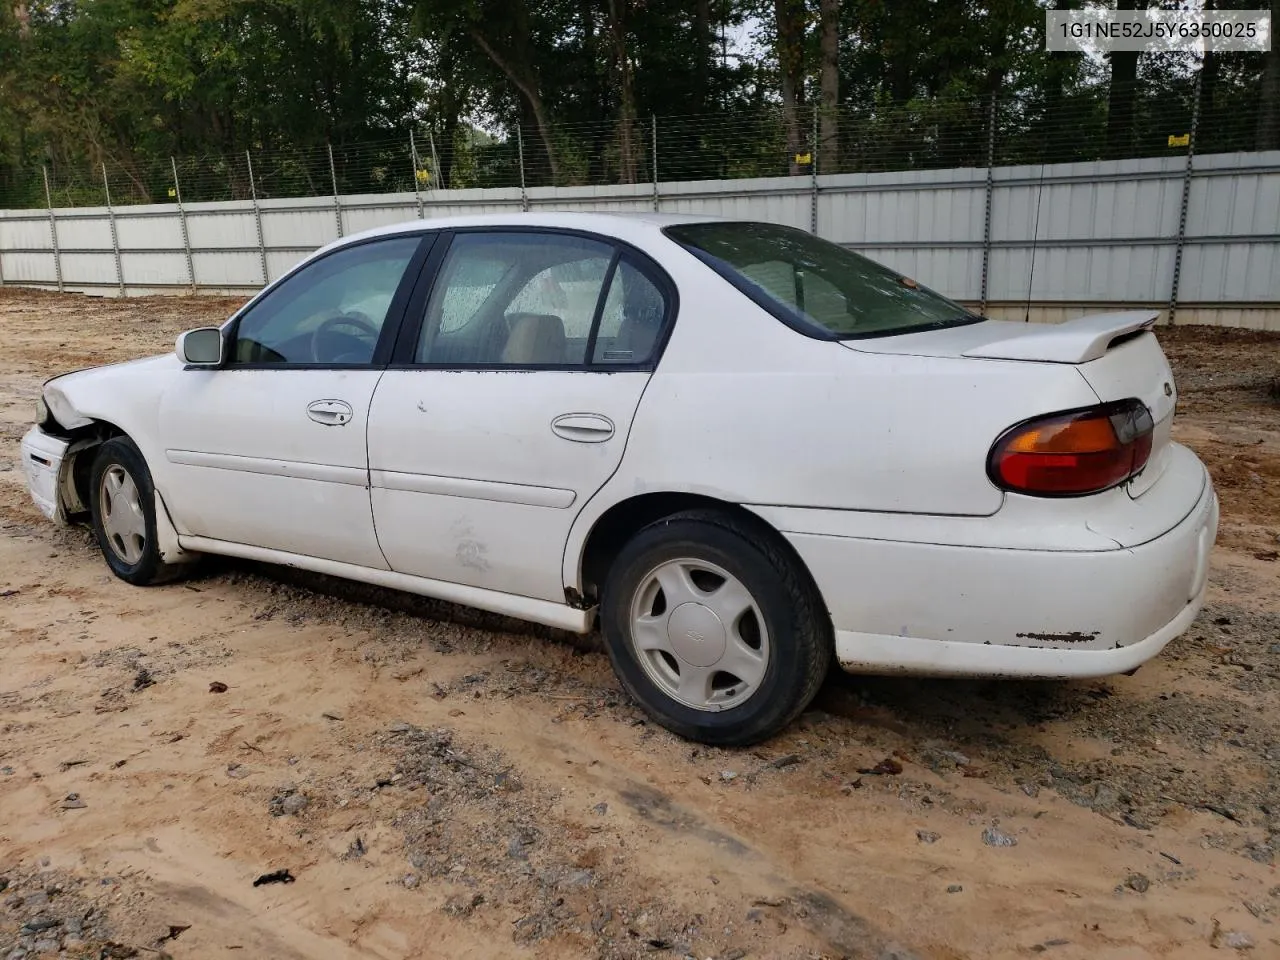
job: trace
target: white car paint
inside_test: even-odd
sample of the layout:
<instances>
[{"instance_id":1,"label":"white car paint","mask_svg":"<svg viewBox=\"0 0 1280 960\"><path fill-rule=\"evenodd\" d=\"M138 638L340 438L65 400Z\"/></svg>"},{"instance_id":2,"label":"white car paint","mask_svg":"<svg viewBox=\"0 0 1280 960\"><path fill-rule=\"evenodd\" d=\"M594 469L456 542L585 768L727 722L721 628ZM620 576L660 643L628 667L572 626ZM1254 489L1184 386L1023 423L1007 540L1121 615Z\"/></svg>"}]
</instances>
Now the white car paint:
<instances>
[{"instance_id":1,"label":"white car paint","mask_svg":"<svg viewBox=\"0 0 1280 960\"><path fill-rule=\"evenodd\" d=\"M307 258L371 236L511 224L583 231L629 244L654 259L678 290L679 312L654 372L376 370L185 370L173 355L66 375L47 384L45 399L63 429L104 422L134 438L151 469L164 519L173 518L168 551L209 552L283 563L424 594L578 631L591 629L592 611L582 608L584 546L605 513L644 495L695 494L747 509L788 540L817 584L832 618L838 660L848 670L980 675L1093 676L1128 670L1154 655L1189 624L1203 600L1209 554L1217 529L1217 501L1203 464L1168 437L1177 394L1145 314L1098 315L1047 328L997 322L843 343L811 339L791 329L661 232L669 224L709 218L548 213L414 222L341 240ZM986 476L986 453L1004 429L1030 417L1138 395L1158 423L1148 470L1122 487L1088 497L1049 500L1003 492ZM23 461L33 496L47 515L62 521L78 507L68 473L74 446L35 427L23 439ZM325 427L302 415L308 402L339 398L353 410L351 422ZM551 428L565 414L613 431L595 442L566 439Z\"/></svg>"},{"instance_id":2,"label":"white car paint","mask_svg":"<svg viewBox=\"0 0 1280 960\"><path fill-rule=\"evenodd\" d=\"M366 425L381 370L191 369L174 376L159 397L159 441L164 451L163 475L166 500L185 534L303 554L373 568L388 569L376 538L369 500ZM320 423L303 414L311 402L339 397L351 409L351 421L340 425Z\"/></svg>"},{"instance_id":3,"label":"white car paint","mask_svg":"<svg viewBox=\"0 0 1280 960\"><path fill-rule=\"evenodd\" d=\"M369 441L370 481L381 546L392 568L401 572L558 602L565 599L560 563L573 519L620 465L635 411L650 376L645 372L509 371L388 370L378 388L370 418ZM552 431L553 420L574 413L598 417L599 440L570 442Z\"/></svg>"}]
</instances>

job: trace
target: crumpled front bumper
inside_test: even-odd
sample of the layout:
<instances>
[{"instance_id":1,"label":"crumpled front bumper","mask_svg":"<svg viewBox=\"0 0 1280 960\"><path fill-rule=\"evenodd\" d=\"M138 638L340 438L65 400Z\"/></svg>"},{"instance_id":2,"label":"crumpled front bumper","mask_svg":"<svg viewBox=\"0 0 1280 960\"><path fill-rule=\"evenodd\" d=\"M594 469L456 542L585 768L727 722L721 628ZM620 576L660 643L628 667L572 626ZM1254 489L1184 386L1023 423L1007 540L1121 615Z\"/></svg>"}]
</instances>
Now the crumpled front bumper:
<instances>
[{"instance_id":1,"label":"crumpled front bumper","mask_svg":"<svg viewBox=\"0 0 1280 960\"><path fill-rule=\"evenodd\" d=\"M60 524L65 524L67 520L60 494L64 478L64 465L70 442L47 434L38 426L33 426L23 437L20 445L22 470L31 496L36 505L46 517Z\"/></svg>"}]
</instances>

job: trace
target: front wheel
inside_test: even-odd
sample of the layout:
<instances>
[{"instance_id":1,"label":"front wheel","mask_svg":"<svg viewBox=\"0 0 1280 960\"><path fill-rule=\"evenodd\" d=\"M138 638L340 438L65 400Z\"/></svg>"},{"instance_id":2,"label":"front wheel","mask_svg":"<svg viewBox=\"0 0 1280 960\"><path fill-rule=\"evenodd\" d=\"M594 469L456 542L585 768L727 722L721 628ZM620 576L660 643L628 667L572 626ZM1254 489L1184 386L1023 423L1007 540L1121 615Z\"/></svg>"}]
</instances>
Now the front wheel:
<instances>
[{"instance_id":1,"label":"front wheel","mask_svg":"<svg viewBox=\"0 0 1280 960\"><path fill-rule=\"evenodd\" d=\"M832 652L831 626L821 599L801 565L771 539L731 516L714 511L690 511L662 519L640 531L621 551L612 565L603 592L601 615L604 637L614 669L625 688L659 724L688 739L719 746L740 746L758 742L779 732L810 703L826 675Z\"/></svg>"},{"instance_id":2,"label":"front wheel","mask_svg":"<svg viewBox=\"0 0 1280 960\"><path fill-rule=\"evenodd\" d=\"M117 437L100 445L92 466L90 484L90 507L93 530L105 560L116 576L134 585L150 585L170 580L182 571L179 566L162 562L157 540L154 487L144 458L134 443L126 437Z\"/></svg>"}]
</instances>

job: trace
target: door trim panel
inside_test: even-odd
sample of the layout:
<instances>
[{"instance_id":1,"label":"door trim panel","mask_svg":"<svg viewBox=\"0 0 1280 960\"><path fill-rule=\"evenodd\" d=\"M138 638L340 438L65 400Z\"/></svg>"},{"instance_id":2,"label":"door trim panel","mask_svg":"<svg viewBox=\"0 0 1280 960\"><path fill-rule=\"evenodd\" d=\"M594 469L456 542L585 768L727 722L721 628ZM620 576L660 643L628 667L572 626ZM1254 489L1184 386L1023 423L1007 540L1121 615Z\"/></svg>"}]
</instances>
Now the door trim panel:
<instances>
[{"instance_id":1,"label":"door trim panel","mask_svg":"<svg viewBox=\"0 0 1280 960\"><path fill-rule=\"evenodd\" d=\"M562 509L570 507L577 498L574 490L503 482L380 470L370 470L371 486L393 490Z\"/></svg>"}]
</instances>

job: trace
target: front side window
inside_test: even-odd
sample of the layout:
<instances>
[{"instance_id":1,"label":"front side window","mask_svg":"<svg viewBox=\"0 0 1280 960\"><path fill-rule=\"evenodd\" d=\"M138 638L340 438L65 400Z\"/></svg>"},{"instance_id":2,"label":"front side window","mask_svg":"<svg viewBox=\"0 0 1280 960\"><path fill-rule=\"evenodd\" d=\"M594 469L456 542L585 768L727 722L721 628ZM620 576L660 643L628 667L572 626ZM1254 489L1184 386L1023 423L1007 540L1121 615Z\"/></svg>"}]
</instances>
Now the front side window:
<instances>
[{"instance_id":1,"label":"front side window","mask_svg":"<svg viewBox=\"0 0 1280 960\"><path fill-rule=\"evenodd\" d=\"M407 236L373 241L338 250L297 271L254 304L238 321L232 364L370 364L397 288L422 238Z\"/></svg>"},{"instance_id":2,"label":"front side window","mask_svg":"<svg viewBox=\"0 0 1280 960\"><path fill-rule=\"evenodd\" d=\"M575 236L530 232L466 232L455 235L429 298L414 361L431 365L550 367L583 365L603 286L616 253L608 243Z\"/></svg>"},{"instance_id":3,"label":"front side window","mask_svg":"<svg viewBox=\"0 0 1280 960\"><path fill-rule=\"evenodd\" d=\"M767 223L709 222L668 227L667 235L702 259L763 306L790 323L819 336L838 339L891 335L978 322L982 320L964 307L867 258L798 229Z\"/></svg>"}]
</instances>

